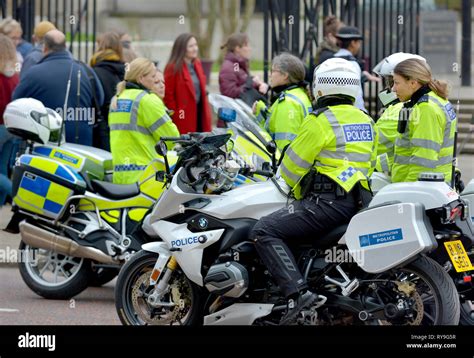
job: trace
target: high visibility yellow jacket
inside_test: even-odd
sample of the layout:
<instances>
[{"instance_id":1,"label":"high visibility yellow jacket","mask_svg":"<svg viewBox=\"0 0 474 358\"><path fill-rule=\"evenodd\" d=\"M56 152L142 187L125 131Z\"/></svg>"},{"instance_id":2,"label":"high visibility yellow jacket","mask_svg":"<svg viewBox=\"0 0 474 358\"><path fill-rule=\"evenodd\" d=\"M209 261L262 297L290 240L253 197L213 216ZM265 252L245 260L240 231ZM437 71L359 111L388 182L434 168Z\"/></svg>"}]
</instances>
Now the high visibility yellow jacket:
<instances>
[{"instance_id":1,"label":"high visibility yellow jacket","mask_svg":"<svg viewBox=\"0 0 474 358\"><path fill-rule=\"evenodd\" d=\"M394 161L392 169L392 182L409 182L416 181L420 173L427 172L444 173L446 182L451 182L454 138L457 122L455 110L450 102L440 97L431 90L424 95L410 108L403 108L399 115L409 119L406 131L396 139L394 151Z\"/></svg>"},{"instance_id":2,"label":"high visibility yellow jacket","mask_svg":"<svg viewBox=\"0 0 474 358\"><path fill-rule=\"evenodd\" d=\"M398 103L388 106L376 123L375 127L378 133L377 160L376 169L380 172L391 172L391 168L393 164L394 150L395 140L399 134L397 129L398 125L399 113L403 105L402 101Z\"/></svg>"},{"instance_id":3,"label":"high visibility yellow jacket","mask_svg":"<svg viewBox=\"0 0 474 358\"><path fill-rule=\"evenodd\" d=\"M377 134L374 128L374 122L369 116L352 105L339 105L326 107L309 114L303 123L295 140L291 143L286 152L281 165L281 175L292 189L296 199L301 199L301 190L300 183L302 178L310 171L311 167L315 167L319 173L328 177L341 186L346 192L350 192L356 183L360 182L368 189L367 179L374 171L376 159Z\"/></svg>"},{"instance_id":4,"label":"high visibility yellow jacket","mask_svg":"<svg viewBox=\"0 0 474 358\"><path fill-rule=\"evenodd\" d=\"M162 136L179 137L179 131L168 115L164 104L158 96L141 89L125 89L117 99L117 108L109 111L109 119L111 147L114 169L113 182L119 184L129 184L137 182L141 173L156 156L155 146Z\"/></svg>"},{"instance_id":5,"label":"high visibility yellow jacket","mask_svg":"<svg viewBox=\"0 0 474 358\"><path fill-rule=\"evenodd\" d=\"M291 88L282 92L268 111L262 101L259 101L257 105L257 118L261 127L269 132L278 147L278 149L282 150L295 139L299 129L304 119L312 109L312 104L305 91L301 87Z\"/></svg>"}]
</instances>

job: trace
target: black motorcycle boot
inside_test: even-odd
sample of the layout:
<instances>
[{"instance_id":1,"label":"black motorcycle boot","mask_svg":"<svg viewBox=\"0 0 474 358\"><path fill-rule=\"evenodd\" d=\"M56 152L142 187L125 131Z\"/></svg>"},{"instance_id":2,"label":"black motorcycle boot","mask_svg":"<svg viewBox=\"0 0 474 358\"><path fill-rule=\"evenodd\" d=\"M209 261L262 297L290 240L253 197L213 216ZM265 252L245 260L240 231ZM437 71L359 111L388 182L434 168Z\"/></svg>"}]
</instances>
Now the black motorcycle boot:
<instances>
[{"instance_id":1,"label":"black motorcycle boot","mask_svg":"<svg viewBox=\"0 0 474 358\"><path fill-rule=\"evenodd\" d=\"M281 239L269 237L256 236L254 239L256 249L260 257L276 283L285 297L290 297L299 294L297 293L307 289L306 283L298 267L293 255L285 243Z\"/></svg>"},{"instance_id":2,"label":"black motorcycle boot","mask_svg":"<svg viewBox=\"0 0 474 358\"><path fill-rule=\"evenodd\" d=\"M307 292L302 293L295 299L290 299L288 302L288 308L286 314L282 318L279 324L282 325L286 325L290 324L294 322L301 311L305 308L310 307L313 303L317 301L318 295L309 291L305 291Z\"/></svg>"}]
</instances>

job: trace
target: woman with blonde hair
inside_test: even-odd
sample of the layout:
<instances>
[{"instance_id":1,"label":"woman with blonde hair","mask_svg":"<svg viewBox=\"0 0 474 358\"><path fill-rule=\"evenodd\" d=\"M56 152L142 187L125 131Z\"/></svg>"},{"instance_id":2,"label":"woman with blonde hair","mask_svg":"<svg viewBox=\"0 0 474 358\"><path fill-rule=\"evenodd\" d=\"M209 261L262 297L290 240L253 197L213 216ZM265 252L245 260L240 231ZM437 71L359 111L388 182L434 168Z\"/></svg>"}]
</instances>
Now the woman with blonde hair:
<instances>
[{"instance_id":1,"label":"woman with blonde hair","mask_svg":"<svg viewBox=\"0 0 474 358\"><path fill-rule=\"evenodd\" d=\"M0 207L4 204L6 196L10 194L11 188L11 184L8 179L8 174L9 164L12 152L14 137L7 130L3 122L3 114L7 105L11 102L13 92L19 82L19 75L15 70L17 57L16 56L16 50L14 44L10 38L0 33L0 61Z\"/></svg>"},{"instance_id":2,"label":"woman with blonde hair","mask_svg":"<svg viewBox=\"0 0 474 358\"><path fill-rule=\"evenodd\" d=\"M154 64L146 58L137 58L129 64L123 81L117 85L117 93L111 103L109 115L110 139L114 168L113 182L119 184L135 184L141 173L156 156L155 146L162 136L179 137L179 131L168 115L164 103L154 92L156 84L157 70Z\"/></svg>"},{"instance_id":3,"label":"woman with blonde hair","mask_svg":"<svg viewBox=\"0 0 474 358\"><path fill-rule=\"evenodd\" d=\"M418 59L409 59L399 63L395 68L393 77L394 83L392 91L396 93L399 100L405 103L400 113L398 129L400 134L395 143L394 154L394 161L392 169L392 182L408 182L417 181L419 174L423 172L443 173L445 181L449 183L452 177L452 167L454 138L457 122L455 110L448 100L448 92L447 83L433 79L430 67L426 62Z\"/></svg>"},{"instance_id":4,"label":"woman with blonde hair","mask_svg":"<svg viewBox=\"0 0 474 358\"><path fill-rule=\"evenodd\" d=\"M20 23L12 18L10 17L0 21L0 33L1 33L9 37L13 42L17 52L17 60L21 65L24 59L33 49L33 45L22 38L23 34L23 31Z\"/></svg>"},{"instance_id":5,"label":"woman with blonde hair","mask_svg":"<svg viewBox=\"0 0 474 358\"><path fill-rule=\"evenodd\" d=\"M91 58L90 64L97 75L101 83L104 90L104 103L101 109L101 114L104 118L100 118L94 127L94 146L110 151L110 144L109 129L107 125L106 115L109 111L110 102L115 94L116 88L119 82L123 81L125 73L125 64L123 60L123 48L118 34L114 32L109 32L102 34L99 38L97 51Z\"/></svg>"}]
</instances>

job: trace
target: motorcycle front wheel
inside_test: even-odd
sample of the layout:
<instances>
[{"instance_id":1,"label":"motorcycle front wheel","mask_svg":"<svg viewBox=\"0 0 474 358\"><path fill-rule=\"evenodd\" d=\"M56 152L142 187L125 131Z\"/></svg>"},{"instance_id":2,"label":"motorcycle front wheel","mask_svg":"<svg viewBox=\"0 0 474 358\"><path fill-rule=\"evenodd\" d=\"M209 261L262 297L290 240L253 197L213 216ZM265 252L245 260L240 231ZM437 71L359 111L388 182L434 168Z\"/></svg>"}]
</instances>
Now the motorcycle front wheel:
<instances>
[{"instance_id":1,"label":"motorcycle front wheel","mask_svg":"<svg viewBox=\"0 0 474 358\"><path fill-rule=\"evenodd\" d=\"M162 304L152 306L148 303L147 299L154 289L150 284L150 277L159 254L143 251L139 251L132 256L122 268L118 277L115 289L115 298L116 310L123 325L195 325L203 322L200 314L201 308L201 298L198 286L190 281L179 268L174 270L169 280L169 288L161 300Z\"/></svg>"}]
</instances>

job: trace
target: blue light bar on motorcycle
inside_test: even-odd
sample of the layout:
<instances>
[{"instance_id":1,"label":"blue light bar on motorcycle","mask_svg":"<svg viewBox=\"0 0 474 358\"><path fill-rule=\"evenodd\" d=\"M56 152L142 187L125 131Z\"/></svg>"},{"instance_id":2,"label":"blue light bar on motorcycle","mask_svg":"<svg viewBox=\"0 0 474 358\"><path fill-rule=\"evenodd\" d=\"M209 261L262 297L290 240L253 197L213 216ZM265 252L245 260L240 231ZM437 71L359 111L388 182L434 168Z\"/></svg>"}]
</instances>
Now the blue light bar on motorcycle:
<instances>
[{"instance_id":1,"label":"blue light bar on motorcycle","mask_svg":"<svg viewBox=\"0 0 474 358\"><path fill-rule=\"evenodd\" d=\"M237 113L234 109L228 108L219 108L218 111L218 118L223 121L226 122L234 122L236 121Z\"/></svg>"}]
</instances>

